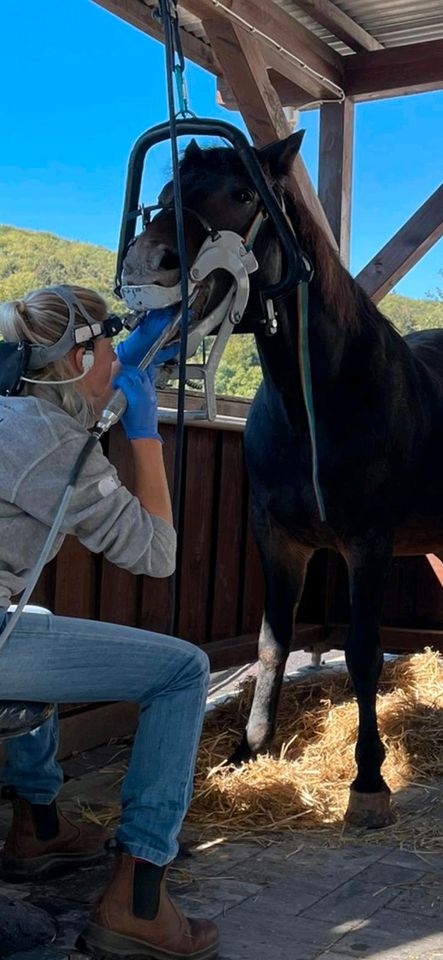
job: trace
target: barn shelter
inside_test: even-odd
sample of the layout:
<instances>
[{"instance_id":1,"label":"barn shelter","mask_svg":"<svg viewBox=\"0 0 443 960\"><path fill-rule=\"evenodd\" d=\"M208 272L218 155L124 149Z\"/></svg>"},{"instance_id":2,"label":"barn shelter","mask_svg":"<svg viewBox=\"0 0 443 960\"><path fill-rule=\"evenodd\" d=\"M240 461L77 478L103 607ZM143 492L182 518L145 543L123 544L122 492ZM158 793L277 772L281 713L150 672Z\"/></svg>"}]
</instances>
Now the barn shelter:
<instances>
[{"instance_id":1,"label":"barn shelter","mask_svg":"<svg viewBox=\"0 0 443 960\"><path fill-rule=\"evenodd\" d=\"M291 132L291 112L320 106L319 173L317 193L299 156L294 171L306 200L347 264L349 252L355 102L443 88L443 8L434 0L424 4L403 0L388 3L359 0L339 4L323 0L296 3L252 0L189 0L178 8L181 41L185 55L216 75L218 101L241 112L254 143L261 146ZM248 486L243 462L242 435L249 405L245 400L218 398L218 420L212 425L197 423L187 426L183 478L176 634L206 647L214 671L254 661L263 603L262 575L250 523ZM132 576L93 556L69 537L55 562L47 568L37 588L34 600L61 614L96 618L169 631L170 584ZM422 650L426 644L443 650L443 563L433 556L396 558L385 603L382 636L385 648L393 652ZM343 646L348 616L346 572L340 558L326 552L316 554L311 563L294 636L294 648L320 651ZM362 270L357 278L377 303L438 240L443 232L443 185L430 197L423 197L423 205ZM133 707L112 704L91 709L75 706L65 711L62 752L94 745L133 728ZM163 36L154 5L137 0L97 0L101 6L159 40ZM109 454L128 486L132 480L123 436L117 427L107 439ZM172 481L175 426L165 422L163 431L169 476ZM176 407L176 397L165 393L163 405Z\"/></svg>"},{"instance_id":2,"label":"barn shelter","mask_svg":"<svg viewBox=\"0 0 443 960\"><path fill-rule=\"evenodd\" d=\"M354 111L355 102L443 88L443 8L438 0L351 0L347 3L328 0L266 0L188 0L179 7L180 33L185 55L216 75L218 102L241 112L254 143L261 146L289 134L293 112L320 106L320 144L318 194L299 157L294 171L309 206L347 264L349 255ZM346 841L325 846L323 835L299 833L281 845L262 837L260 847L250 841L232 844L222 835L204 839L192 828L187 832L195 857L175 870L176 892L186 913L218 917L222 929L224 960L337 960L342 956L435 960L442 952L441 850L432 849L432 837L417 852L411 831L406 844L392 833L374 843ZM242 435L249 405L245 400L218 398L218 420L212 424L194 423L186 427L175 633L207 649L216 683L231 670L254 660L263 603L262 573L251 529L248 484L243 462ZM170 625L170 585L166 582L131 576L93 555L68 536L60 554L44 571L32 599L59 614L113 621L167 632ZM137 712L132 705L108 703L95 706L76 704L63 708L60 752L68 779L62 799L67 813L104 816L104 809L115 806L129 749L122 738L133 731ZM68 960L89 905L102 885L109 866L83 871L40 889L24 885L20 892L0 882L0 955L22 960ZM418 652L428 644L443 652L443 564L439 556L396 558L385 603L382 636L386 651ZM317 661L324 651L343 646L349 613L345 569L334 553L317 553L309 571L293 639L293 651L309 651ZM358 280L377 303L443 234L443 189L441 185L360 273ZM94 0L104 8L161 41L162 33L152 5L138 0ZM434 825L443 819L443 792L437 785L400 790L401 817L413 819L432 806ZM123 432L116 427L105 440L108 453L128 487L133 481ZM172 481L175 429L166 416L162 429L168 473ZM0 833L6 833L10 812L0 803ZM176 406L174 392L164 394L164 407Z\"/></svg>"}]
</instances>

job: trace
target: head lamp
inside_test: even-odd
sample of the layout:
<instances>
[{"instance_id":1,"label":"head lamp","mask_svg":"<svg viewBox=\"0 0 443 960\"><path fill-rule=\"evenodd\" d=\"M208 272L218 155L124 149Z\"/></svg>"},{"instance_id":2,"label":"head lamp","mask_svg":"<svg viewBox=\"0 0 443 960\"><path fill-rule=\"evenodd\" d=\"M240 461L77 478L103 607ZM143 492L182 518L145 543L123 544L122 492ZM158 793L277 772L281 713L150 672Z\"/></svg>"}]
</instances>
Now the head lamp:
<instances>
[{"instance_id":1,"label":"head lamp","mask_svg":"<svg viewBox=\"0 0 443 960\"><path fill-rule=\"evenodd\" d=\"M66 303L69 313L68 324L62 336L54 345L37 345L22 341L18 343L2 342L0 346L0 396L18 395L23 386L22 379L29 371L37 371L64 357L76 346L85 346L96 339L111 338L123 330L123 321L118 315L110 314L102 323L93 319L68 286L54 286L45 289L55 292ZM75 325L75 313L76 309L83 316L85 324Z\"/></svg>"},{"instance_id":2,"label":"head lamp","mask_svg":"<svg viewBox=\"0 0 443 960\"><path fill-rule=\"evenodd\" d=\"M105 337L112 337L123 328L123 324L119 317L113 314L108 316L104 322L98 322L90 315L82 303L73 293L71 288L65 285L44 288L57 294L66 304L69 314L67 326L61 338L55 343L48 346L31 344L31 354L28 369L34 371L42 369L49 364L66 356L74 346L84 345L90 341ZM84 318L85 324L75 324L75 316L76 310Z\"/></svg>"},{"instance_id":3,"label":"head lamp","mask_svg":"<svg viewBox=\"0 0 443 960\"><path fill-rule=\"evenodd\" d=\"M74 326L73 337L74 345L82 345L92 340L112 337L119 333L123 328L123 323L121 318L116 315L111 314L102 322L93 321L87 324Z\"/></svg>"}]
</instances>

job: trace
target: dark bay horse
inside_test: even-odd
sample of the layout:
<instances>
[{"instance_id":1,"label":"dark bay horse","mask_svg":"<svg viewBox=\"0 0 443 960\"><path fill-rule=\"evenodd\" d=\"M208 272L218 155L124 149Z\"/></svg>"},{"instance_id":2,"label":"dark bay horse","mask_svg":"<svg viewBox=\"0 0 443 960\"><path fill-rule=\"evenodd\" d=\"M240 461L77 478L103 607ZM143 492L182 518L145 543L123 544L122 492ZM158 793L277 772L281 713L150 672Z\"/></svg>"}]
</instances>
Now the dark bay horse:
<instances>
[{"instance_id":1,"label":"dark bay horse","mask_svg":"<svg viewBox=\"0 0 443 960\"><path fill-rule=\"evenodd\" d=\"M390 792L380 772L385 753L377 730L376 691L383 660L379 636L383 597L393 553L440 553L443 543L443 330L429 330L402 338L347 272L293 185L288 189L288 176L303 135L297 133L258 152L262 168L285 210L301 246L314 264L314 276L309 286L309 340L316 427L319 479L326 509L326 522L321 522L313 489L311 451L297 352L298 324L297 293L276 304L279 326L274 336L267 336L261 318L258 285L279 280L283 264L278 243L268 222L261 227L253 248L260 267L254 276L245 321L254 327L264 378L253 402L245 434L245 450L252 494L254 527L265 575L266 601L259 642L259 670L251 716L234 760L249 759L271 747L280 689L307 566L315 550L328 547L342 554L348 566L352 618L346 645L346 660L358 701L359 727L356 749L357 776L352 784L347 819L356 825L381 826L390 820ZM232 147L202 150L194 141L186 150L181 165L183 201L188 211L186 225L189 263L203 240L202 217L215 229L231 229L244 237L260 208L260 201ZM129 250L125 265L125 282L175 283L178 267L174 222L171 212L162 211ZM224 293L222 274L208 293L209 300ZM163 190L162 202L171 201L171 184Z\"/></svg>"}]
</instances>

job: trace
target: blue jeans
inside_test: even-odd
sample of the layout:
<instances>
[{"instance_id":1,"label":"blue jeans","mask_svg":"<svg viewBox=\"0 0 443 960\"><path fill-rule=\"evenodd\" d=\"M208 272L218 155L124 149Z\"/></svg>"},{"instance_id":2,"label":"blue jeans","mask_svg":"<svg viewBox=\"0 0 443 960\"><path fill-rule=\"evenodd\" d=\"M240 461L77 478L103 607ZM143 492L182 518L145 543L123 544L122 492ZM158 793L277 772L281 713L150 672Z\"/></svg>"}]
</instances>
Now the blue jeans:
<instances>
[{"instance_id":1,"label":"blue jeans","mask_svg":"<svg viewBox=\"0 0 443 960\"><path fill-rule=\"evenodd\" d=\"M126 852L159 865L167 864L177 853L179 832L191 798L195 761L204 714L208 683L208 658L201 649L182 640L124 626L55 616L46 612L24 612L0 654L0 699L64 703L71 702L130 701L140 704L139 722L128 770L122 786L122 812L116 838ZM50 803L57 795L63 781L62 770L56 759L58 740L58 720L52 717L33 732L5 742L7 758L2 774L3 782L15 787L20 796L34 803Z\"/></svg>"}]
</instances>

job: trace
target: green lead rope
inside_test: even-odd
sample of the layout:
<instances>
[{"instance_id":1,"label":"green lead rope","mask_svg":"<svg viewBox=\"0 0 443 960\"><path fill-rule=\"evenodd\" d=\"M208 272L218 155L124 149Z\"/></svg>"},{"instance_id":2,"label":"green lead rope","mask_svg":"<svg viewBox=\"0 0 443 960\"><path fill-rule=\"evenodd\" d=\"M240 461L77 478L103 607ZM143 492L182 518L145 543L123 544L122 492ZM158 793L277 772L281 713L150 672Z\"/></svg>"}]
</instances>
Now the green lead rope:
<instances>
[{"instance_id":1,"label":"green lead rope","mask_svg":"<svg viewBox=\"0 0 443 960\"><path fill-rule=\"evenodd\" d=\"M318 509L321 521L326 522L326 515L323 497L318 477L318 464L316 434L315 413L313 399L311 370L309 346L308 319L308 286L306 282L301 282L298 287L297 295L298 299L298 327L299 331L298 346L299 365L303 397L307 416L311 447L312 481Z\"/></svg>"}]
</instances>

